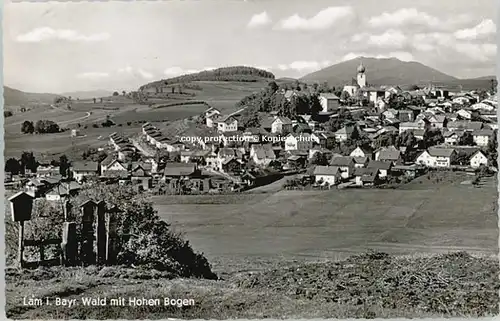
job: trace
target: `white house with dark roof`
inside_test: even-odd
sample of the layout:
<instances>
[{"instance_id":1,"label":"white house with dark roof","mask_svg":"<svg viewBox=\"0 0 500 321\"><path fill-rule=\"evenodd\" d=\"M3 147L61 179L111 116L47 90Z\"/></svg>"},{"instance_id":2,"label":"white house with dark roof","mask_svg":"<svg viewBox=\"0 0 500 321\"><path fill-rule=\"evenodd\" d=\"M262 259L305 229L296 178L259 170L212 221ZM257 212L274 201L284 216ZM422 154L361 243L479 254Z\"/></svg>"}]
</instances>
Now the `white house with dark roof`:
<instances>
[{"instance_id":1,"label":"white house with dark roof","mask_svg":"<svg viewBox=\"0 0 500 321\"><path fill-rule=\"evenodd\" d=\"M357 146L352 152L351 152L349 156L354 157L366 157L371 159L373 155L373 151L369 149Z\"/></svg>"},{"instance_id":2,"label":"white house with dark roof","mask_svg":"<svg viewBox=\"0 0 500 321\"><path fill-rule=\"evenodd\" d=\"M480 150L478 150L472 155L469 162L471 167L474 168L478 168L482 166L488 166L488 159L484 153Z\"/></svg>"},{"instance_id":3,"label":"white house with dark roof","mask_svg":"<svg viewBox=\"0 0 500 321\"><path fill-rule=\"evenodd\" d=\"M334 185L338 184L341 180L341 171L339 167L333 166L316 166L313 173L314 178L316 183L326 183L330 185Z\"/></svg>"},{"instance_id":4,"label":"white house with dark roof","mask_svg":"<svg viewBox=\"0 0 500 321\"><path fill-rule=\"evenodd\" d=\"M478 121L470 121L464 120L466 121L460 121L448 122L446 127L450 130L458 130L471 131L479 130L483 128L483 123Z\"/></svg>"},{"instance_id":5,"label":"white house with dark roof","mask_svg":"<svg viewBox=\"0 0 500 321\"><path fill-rule=\"evenodd\" d=\"M319 101L322 107L322 112L326 113L334 111L338 109L340 105L340 98L336 95L332 93L321 93L319 96Z\"/></svg>"},{"instance_id":6,"label":"white house with dark roof","mask_svg":"<svg viewBox=\"0 0 500 321\"><path fill-rule=\"evenodd\" d=\"M493 135L494 131L490 129L483 129L479 130L476 130L472 132L473 139L475 144L478 146L485 147L488 145L490 137Z\"/></svg>"},{"instance_id":7,"label":"white house with dark roof","mask_svg":"<svg viewBox=\"0 0 500 321\"><path fill-rule=\"evenodd\" d=\"M288 117L280 116L275 116L271 123L271 133L275 134L279 134L290 133L292 130L292 122Z\"/></svg>"},{"instance_id":8,"label":"white house with dark roof","mask_svg":"<svg viewBox=\"0 0 500 321\"><path fill-rule=\"evenodd\" d=\"M73 176L76 181L80 183L85 177L91 177L98 176L99 174L99 163L95 162L74 162L72 166L72 170Z\"/></svg>"},{"instance_id":9,"label":"white house with dark roof","mask_svg":"<svg viewBox=\"0 0 500 321\"><path fill-rule=\"evenodd\" d=\"M238 130L238 122L235 117L234 117L230 115L228 116L222 117L221 119L217 121L217 128L219 132L233 132Z\"/></svg>"},{"instance_id":10,"label":"white house with dark roof","mask_svg":"<svg viewBox=\"0 0 500 321\"><path fill-rule=\"evenodd\" d=\"M353 158L354 157L346 156L335 156L330 160L329 165L338 167L340 169L342 178L346 179L352 177L355 166L355 162Z\"/></svg>"},{"instance_id":11,"label":"white house with dark roof","mask_svg":"<svg viewBox=\"0 0 500 321\"><path fill-rule=\"evenodd\" d=\"M390 147L383 147L375 151L375 160L379 161L390 162L394 165L402 163L402 158L401 151L397 149L397 148L393 146L388 146Z\"/></svg>"},{"instance_id":12,"label":"white house with dark roof","mask_svg":"<svg viewBox=\"0 0 500 321\"><path fill-rule=\"evenodd\" d=\"M302 151L308 151L313 147L313 143L314 141L310 134L306 133L302 133L298 134L294 133L291 133L286 136L285 141L285 151L299 150Z\"/></svg>"},{"instance_id":13,"label":"white house with dark roof","mask_svg":"<svg viewBox=\"0 0 500 321\"><path fill-rule=\"evenodd\" d=\"M276 155L271 144L252 144L251 148L250 149L250 158L258 165L265 166L269 165L272 161L276 160Z\"/></svg>"},{"instance_id":14,"label":"white house with dark roof","mask_svg":"<svg viewBox=\"0 0 500 321\"><path fill-rule=\"evenodd\" d=\"M366 168L371 169L377 169L379 174L378 173L379 177L385 179L389 174L392 167L393 166L391 162L388 162L373 160L371 161L370 161L366 167Z\"/></svg>"},{"instance_id":15,"label":"white house with dark roof","mask_svg":"<svg viewBox=\"0 0 500 321\"><path fill-rule=\"evenodd\" d=\"M449 148L445 148L431 147L420 154L416 159L416 163L419 164L424 165L428 167L436 167L434 168L440 167L449 168L454 160L456 156L456 150Z\"/></svg>"}]
</instances>

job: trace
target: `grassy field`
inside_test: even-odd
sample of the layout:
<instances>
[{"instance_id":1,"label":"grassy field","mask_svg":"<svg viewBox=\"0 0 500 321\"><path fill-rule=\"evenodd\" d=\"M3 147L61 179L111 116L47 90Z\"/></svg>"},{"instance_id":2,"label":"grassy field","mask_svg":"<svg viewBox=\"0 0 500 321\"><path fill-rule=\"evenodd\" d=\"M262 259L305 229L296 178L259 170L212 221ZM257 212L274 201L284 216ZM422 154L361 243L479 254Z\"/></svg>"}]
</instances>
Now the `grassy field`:
<instances>
[{"instance_id":1,"label":"grassy field","mask_svg":"<svg viewBox=\"0 0 500 321\"><path fill-rule=\"evenodd\" d=\"M64 106L57 108L46 105L41 105L23 113L17 112L5 120L5 157L19 157L23 151L32 151L37 155L47 155L51 157L57 157L63 154L74 156L79 154L88 147L101 147L105 142L97 139L100 135L104 137L115 131L122 132L126 134L136 134L140 129L140 121L161 122L173 122L200 114L208 108L202 104L196 104L153 109L145 105L140 105L125 96L115 96L113 97L104 97L102 104L98 98L95 104L92 99L80 100L72 100L70 111ZM260 90L268 84L264 82L249 83L229 82L195 82L197 89L184 89L195 96L174 95L176 99L161 99L154 102L157 103L179 102L193 100L206 102L211 106L230 112L237 110L235 104L244 97ZM39 135L21 135L20 131L22 123L26 120L35 122L42 119L51 120L63 127L72 128L79 128L83 137L71 139L69 132L57 134ZM102 123L108 116L123 127L103 128L92 128L93 123ZM162 124L157 125L162 128Z\"/></svg>"},{"instance_id":2,"label":"grassy field","mask_svg":"<svg viewBox=\"0 0 500 321\"><path fill-rule=\"evenodd\" d=\"M494 181L490 178L480 189L459 183L471 178L465 175L456 174L447 181L434 182L424 177L400 190L377 190L281 191L274 193L263 193L207 197L193 196L179 196L155 197L154 201L161 217L172 223L174 227L184 232L194 247L206 253L209 258L217 260L231 257L243 259L249 257L272 259L278 257L282 259L311 259L338 258L372 249L401 254L446 252L452 250L466 250L470 252L491 254L498 252L497 208L497 194Z\"/></svg>"}]
</instances>

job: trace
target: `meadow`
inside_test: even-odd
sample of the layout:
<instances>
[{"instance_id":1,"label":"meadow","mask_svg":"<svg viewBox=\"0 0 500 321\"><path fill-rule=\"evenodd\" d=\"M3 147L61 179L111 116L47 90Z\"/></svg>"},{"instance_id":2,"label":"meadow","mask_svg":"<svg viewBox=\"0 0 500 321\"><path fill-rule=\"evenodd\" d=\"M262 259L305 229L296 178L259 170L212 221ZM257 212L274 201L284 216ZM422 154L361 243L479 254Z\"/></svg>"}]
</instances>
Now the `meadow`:
<instances>
[{"instance_id":1,"label":"meadow","mask_svg":"<svg viewBox=\"0 0 500 321\"><path fill-rule=\"evenodd\" d=\"M12 116L5 119L5 157L19 157L23 151L33 151L36 156L41 157L56 158L63 154L73 158L78 157L87 147L103 147L108 135L115 131L127 135L137 134L140 130L142 122L174 122L201 114L208 107L203 104L194 104L152 109L147 105L140 105L125 96L113 96L111 97L103 97L102 103L98 96L95 104L93 99L72 100L70 111L65 106L55 107L48 105L40 105L23 113L17 112ZM268 84L264 82L247 83L231 82L210 82L196 82L192 83L194 89L184 89L189 95L174 95L176 99L157 99L154 103L164 103L198 101L204 101L213 107L229 112L236 111L236 103L246 96L259 91ZM35 135L25 135L20 132L22 123L26 120L35 122L42 119L51 120L57 123L62 127L73 129L78 128L83 137L71 138L69 132L55 134ZM94 128L93 124L101 124L108 117L118 125L110 128ZM97 140L100 135L105 140Z\"/></svg>"},{"instance_id":2,"label":"meadow","mask_svg":"<svg viewBox=\"0 0 500 321\"><path fill-rule=\"evenodd\" d=\"M498 252L497 207L496 182L490 177L480 189L460 183L470 178L465 175L456 174L449 182L431 183L425 176L403 189L382 189L311 191L281 191L277 192L203 197L199 196L179 196L157 197L152 198L160 216L186 235L194 247L205 253L208 258L221 261L253 258L270 259L329 259L343 257L372 249L396 254L437 253L459 250L465 250L472 253L492 254Z\"/></svg>"}]
</instances>

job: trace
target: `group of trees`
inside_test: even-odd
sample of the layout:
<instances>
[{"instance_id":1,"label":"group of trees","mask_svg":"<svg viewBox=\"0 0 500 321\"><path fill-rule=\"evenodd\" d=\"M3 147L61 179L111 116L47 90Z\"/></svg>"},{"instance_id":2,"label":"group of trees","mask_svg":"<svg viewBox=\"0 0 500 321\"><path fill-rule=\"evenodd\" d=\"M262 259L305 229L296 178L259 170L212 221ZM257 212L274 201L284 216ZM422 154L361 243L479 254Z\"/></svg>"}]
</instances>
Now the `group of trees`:
<instances>
[{"instance_id":1,"label":"group of trees","mask_svg":"<svg viewBox=\"0 0 500 321\"><path fill-rule=\"evenodd\" d=\"M12 158L7 159L4 170L14 175L20 174L24 174L28 169L32 172L36 172L38 165L38 163L35 158L32 152L22 152L20 159Z\"/></svg>"},{"instance_id":2,"label":"group of trees","mask_svg":"<svg viewBox=\"0 0 500 321\"><path fill-rule=\"evenodd\" d=\"M37 134L52 133L57 133L61 131L61 129L58 124L52 121L48 120L38 120L34 125L32 121L24 121L21 126L21 132L26 134L39 133Z\"/></svg>"},{"instance_id":3,"label":"group of trees","mask_svg":"<svg viewBox=\"0 0 500 321\"><path fill-rule=\"evenodd\" d=\"M316 115L321 111L322 107L317 94L308 91L304 91L294 95L288 100L280 90L279 92L279 87L273 80L260 92L244 97L241 101L237 103L237 107L245 107L240 119L243 126L250 127L254 127L259 126L261 121L259 113L264 112L268 113L272 111L277 112L278 115L292 118L298 115L305 114Z\"/></svg>"},{"instance_id":4,"label":"group of trees","mask_svg":"<svg viewBox=\"0 0 500 321\"><path fill-rule=\"evenodd\" d=\"M201 72L183 75L151 83L140 87L140 91L150 87L159 87L167 85L197 81L230 81L253 82L263 78L268 79L274 79L275 77L273 73L258 68L243 66L234 66L232 67L226 67L202 71Z\"/></svg>"}]
</instances>

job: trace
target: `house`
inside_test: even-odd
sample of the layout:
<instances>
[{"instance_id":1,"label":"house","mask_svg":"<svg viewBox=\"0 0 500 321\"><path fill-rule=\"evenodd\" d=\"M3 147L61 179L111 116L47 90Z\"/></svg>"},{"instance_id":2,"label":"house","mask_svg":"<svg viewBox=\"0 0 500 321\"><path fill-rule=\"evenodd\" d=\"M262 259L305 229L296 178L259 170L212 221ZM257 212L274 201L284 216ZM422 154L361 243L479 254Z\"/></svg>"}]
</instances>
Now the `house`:
<instances>
[{"instance_id":1,"label":"house","mask_svg":"<svg viewBox=\"0 0 500 321\"><path fill-rule=\"evenodd\" d=\"M482 166L488 166L488 159L485 155L481 150L478 150L471 156L470 161L470 166L473 168L478 168Z\"/></svg>"},{"instance_id":2,"label":"house","mask_svg":"<svg viewBox=\"0 0 500 321\"><path fill-rule=\"evenodd\" d=\"M292 122L289 118L281 116L276 116L272 122L271 125L271 133L276 134L287 134L291 132L292 132Z\"/></svg>"},{"instance_id":3,"label":"house","mask_svg":"<svg viewBox=\"0 0 500 321\"><path fill-rule=\"evenodd\" d=\"M80 183L82 182L84 178L89 177L93 177L98 176L100 172L100 168L99 163L95 162L75 162L72 166L72 170L73 176L76 181Z\"/></svg>"},{"instance_id":4,"label":"house","mask_svg":"<svg viewBox=\"0 0 500 321\"><path fill-rule=\"evenodd\" d=\"M340 98L336 95L332 93L321 93L319 96L319 100L322 107L322 112L326 113L338 110L338 109L340 105Z\"/></svg>"},{"instance_id":5,"label":"house","mask_svg":"<svg viewBox=\"0 0 500 321\"><path fill-rule=\"evenodd\" d=\"M315 179L315 183L322 184L327 184L331 186L338 184L341 180L341 172L339 168L335 166L316 166L313 173Z\"/></svg>"},{"instance_id":6,"label":"house","mask_svg":"<svg viewBox=\"0 0 500 321\"><path fill-rule=\"evenodd\" d=\"M471 120L472 118L472 112L468 110L464 109L461 109L457 111L456 114L462 118L467 120Z\"/></svg>"},{"instance_id":7,"label":"house","mask_svg":"<svg viewBox=\"0 0 500 321\"><path fill-rule=\"evenodd\" d=\"M364 147L360 147L358 146L351 152L349 156L354 157L366 157L370 159L373 157L373 152L371 149Z\"/></svg>"},{"instance_id":8,"label":"house","mask_svg":"<svg viewBox=\"0 0 500 321\"><path fill-rule=\"evenodd\" d=\"M119 174L123 172L128 172L128 165L125 163L117 159L114 159L111 155L104 159L101 163L100 170L100 175L103 176L111 177L115 174Z\"/></svg>"},{"instance_id":9,"label":"house","mask_svg":"<svg viewBox=\"0 0 500 321\"><path fill-rule=\"evenodd\" d=\"M222 117L221 119L217 121L217 128L219 132L233 132L238 130L238 121L233 116L229 115L229 116Z\"/></svg>"},{"instance_id":10,"label":"house","mask_svg":"<svg viewBox=\"0 0 500 321\"><path fill-rule=\"evenodd\" d=\"M25 184L25 188L28 194L35 198L38 198L44 195L50 187L49 186L44 180L40 179L31 179Z\"/></svg>"},{"instance_id":11,"label":"house","mask_svg":"<svg viewBox=\"0 0 500 321\"><path fill-rule=\"evenodd\" d=\"M459 140L463 133L464 132L452 131L445 131L443 134L445 144L454 145L458 144Z\"/></svg>"},{"instance_id":12,"label":"house","mask_svg":"<svg viewBox=\"0 0 500 321\"><path fill-rule=\"evenodd\" d=\"M398 111L392 108L389 109L384 111L382 114L385 118L390 119L394 119L398 117Z\"/></svg>"},{"instance_id":13,"label":"house","mask_svg":"<svg viewBox=\"0 0 500 321\"><path fill-rule=\"evenodd\" d=\"M240 160L239 160L234 157L229 157L224 160L220 165L220 169L222 172L229 173L237 173L241 171L243 167L243 166Z\"/></svg>"},{"instance_id":14,"label":"house","mask_svg":"<svg viewBox=\"0 0 500 321\"><path fill-rule=\"evenodd\" d=\"M456 155L455 150L450 148L444 148L432 147L422 152L417 158L415 163L419 164L424 165L428 167L440 167L449 168L454 160Z\"/></svg>"},{"instance_id":15,"label":"house","mask_svg":"<svg viewBox=\"0 0 500 321\"><path fill-rule=\"evenodd\" d=\"M355 168L362 168L366 167L368 163L369 163L371 159L368 157L353 157L354 162L355 164Z\"/></svg>"},{"instance_id":16,"label":"house","mask_svg":"<svg viewBox=\"0 0 500 321\"><path fill-rule=\"evenodd\" d=\"M326 148L334 143L335 139L335 135L333 133L325 131L316 131L311 134L311 138L315 144L316 144L324 148Z\"/></svg>"},{"instance_id":17,"label":"house","mask_svg":"<svg viewBox=\"0 0 500 321\"><path fill-rule=\"evenodd\" d=\"M286 90L284 93L284 97L287 101L291 101L293 97L295 97L299 95L298 91L294 90Z\"/></svg>"},{"instance_id":18,"label":"house","mask_svg":"<svg viewBox=\"0 0 500 321\"><path fill-rule=\"evenodd\" d=\"M302 133L298 134L294 133L291 133L286 136L285 141L285 151L296 150L304 151L308 151L313 147L313 143L314 141L310 134L308 133Z\"/></svg>"},{"instance_id":19,"label":"house","mask_svg":"<svg viewBox=\"0 0 500 321\"><path fill-rule=\"evenodd\" d=\"M328 149L321 147L313 147L313 148L309 150L309 154L308 158L311 159L313 158L316 153L320 153L324 155L328 159L331 157L332 153L332 151Z\"/></svg>"},{"instance_id":20,"label":"house","mask_svg":"<svg viewBox=\"0 0 500 321\"><path fill-rule=\"evenodd\" d=\"M152 186L152 172L151 174L152 167L150 163L144 163L133 163L131 167L131 181L133 185L138 185L143 190L149 190Z\"/></svg>"},{"instance_id":21,"label":"house","mask_svg":"<svg viewBox=\"0 0 500 321\"><path fill-rule=\"evenodd\" d=\"M474 121L456 121L454 122L449 122L447 125L448 130L461 130L468 131L473 132L471 131L479 130L483 128L483 124L482 122Z\"/></svg>"},{"instance_id":22,"label":"house","mask_svg":"<svg viewBox=\"0 0 500 321\"><path fill-rule=\"evenodd\" d=\"M400 122L412 122L415 120L414 113L413 111L409 110L399 110L398 114L398 118Z\"/></svg>"},{"instance_id":23,"label":"house","mask_svg":"<svg viewBox=\"0 0 500 321\"><path fill-rule=\"evenodd\" d=\"M425 129L425 123L419 122L403 122L399 124L399 134L403 133L405 131L410 130L414 130L421 129L421 130Z\"/></svg>"},{"instance_id":24,"label":"house","mask_svg":"<svg viewBox=\"0 0 500 321\"><path fill-rule=\"evenodd\" d=\"M345 126L334 133L335 139L336 141L341 142L345 141L352 137L353 132L356 130L354 126Z\"/></svg>"},{"instance_id":25,"label":"house","mask_svg":"<svg viewBox=\"0 0 500 321\"><path fill-rule=\"evenodd\" d=\"M207 109L204 113L205 118L212 117L210 116L216 115L220 115L221 113L219 109L218 111L218 109L214 107L211 107Z\"/></svg>"},{"instance_id":26,"label":"house","mask_svg":"<svg viewBox=\"0 0 500 321\"><path fill-rule=\"evenodd\" d=\"M77 195L81 188L81 185L74 181L70 181L72 182L61 184L53 188L52 189L52 190L45 194L45 197L47 201L59 201L64 198Z\"/></svg>"},{"instance_id":27,"label":"house","mask_svg":"<svg viewBox=\"0 0 500 321\"><path fill-rule=\"evenodd\" d=\"M209 116L208 116L205 118L206 126L211 128L214 127L214 123L215 125L222 117L221 115L216 113L217 114L213 114Z\"/></svg>"},{"instance_id":28,"label":"house","mask_svg":"<svg viewBox=\"0 0 500 321\"><path fill-rule=\"evenodd\" d=\"M390 173L392 166L393 166L391 162L388 162L373 160L368 163L368 164L366 168L370 169L374 169L378 170L378 174L379 178L383 179L387 178Z\"/></svg>"},{"instance_id":29,"label":"house","mask_svg":"<svg viewBox=\"0 0 500 321\"><path fill-rule=\"evenodd\" d=\"M485 147L487 146L489 142L489 138L493 135L494 131L490 129L483 129L481 130L476 130L472 132L473 139L475 144L478 146Z\"/></svg>"},{"instance_id":30,"label":"house","mask_svg":"<svg viewBox=\"0 0 500 321\"><path fill-rule=\"evenodd\" d=\"M340 170L342 178L347 179L351 177L353 173L355 166L355 162L353 158L354 157L346 156L334 156L330 161L329 165L338 167Z\"/></svg>"},{"instance_id":31,"label":"house","mask_svg":"<svg viewBox=\"0 0 500 321\"><path fill-rule=\"evenodd\" d=\"M296 169L305 167L307 157L300 155L292 155L287 158L287 164L288 168Z\"/></svg>"},{"instance_id":32,"label":"house","mask_svg":"<svg viewBox=\"0 0 500 321\"><path fill-rule=\"evenodd\" d=\"M452 101L453 103L461 105L465 105L470 103L471 99L470 97L462 96L457 96L452 99Z\"/></svg>"},{"instance_id":33,"label":"house","mask_svg":"<svg viewBox=\"0 0 500 321\"><path fill-rule=\"evenodd\" d=\"M227 163L228 161L229 160L234 159L240 161L243 159L243 155L242 151L237 148L220 148L218 152L217 153L217 167L218 171L223 169L223 164Z\"/></svg>"},{"instance_id":34,"label":"house","mask_svg":"<svg viewBox=\"0 0 500 321\"><path fill-rule=\"evenodd\" d=\"M394 165L402 163L402 158L401 151L397 149L397 148L393 146L388 146L390 147L385 147L381 148L376 151L375 152L375 160L380 161L386 162L390 162Z\"/></svg>"},{"instance_id":35,"label":"house","mask_svg":"<svg viewBox=\"0 0 500 321\"><path fill-rule=\"evenodd\" d=\"M445 116L443 115L433 115L427 118L429 120L431 129L432 128L441 128L446 127L447 120Z\"/></svg>"},{"instance_id":36,"label":"house","mask_svg":"<svg viewBox=\"0 0 500 321\"><path fill-rule=\"evenodd\" d=\"M372 186L376 185L380 183L379 170L376 168L356 168L354 172L355 182L356 186Z\"/></svg>"},{"instance_id":37,"label":"house","mask_svg":"<svg viewBox=\"0 0 500 321\"><path fill-rule=\"evenodd\" d=\"M495 110L495 106L491 104L487 103L484 101L477 103L470 106L471 109L474 110L478 110L491 111Z\"/></svg>"},{"instance_id":38,"label":"house","mask_svg":"<svg viewBox=\"0 0 500 321\"><path fill-rule=\"evenodd\" d=\"M250 157L257 165L264 166L268 166L271 162L276 160L276 155L271 144L252 144L250 151Z\"/></svg>"},{"instance_id":39,"label":"house","mask_svg":"<svg viewBox=\"0 0 500 321\"><path fill-rule=\"evenodd\" d=\"M165 180L174 179L188 179L193 177L199 174L196 164L192 163L191 164L179 163L166 163L163 175Z\"/></svg>"}]
</instances>

